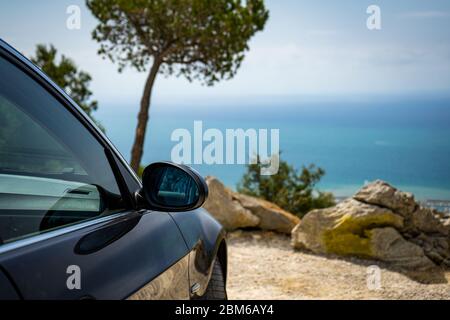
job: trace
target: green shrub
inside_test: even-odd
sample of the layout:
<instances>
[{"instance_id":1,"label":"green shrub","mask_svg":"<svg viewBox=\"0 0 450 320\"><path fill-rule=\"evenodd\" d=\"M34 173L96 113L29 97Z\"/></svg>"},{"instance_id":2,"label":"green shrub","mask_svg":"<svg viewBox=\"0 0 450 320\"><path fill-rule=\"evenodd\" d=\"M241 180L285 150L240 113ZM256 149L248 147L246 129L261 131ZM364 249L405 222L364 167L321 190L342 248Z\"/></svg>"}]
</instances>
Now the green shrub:
<instances>
[{"instance_id":1,"label":"green shrub","mask_svg":"<svg viewBox=\"0 0 450 320\"><path fill-rule=\"evenodd\" d=\"M279 164L279 170L277 174L268 176L264 176L260 174L260 164L252 164L247 166L247 170L237 187L238 192L267 200L276 204L285 210L302 217L311 210L333 206L335 202L333 194L319 191L315 187L325 173L323 169L314 165L303 166L301 170L297 170L286 162L280 159Z\"/></svg>"}]
</instances>

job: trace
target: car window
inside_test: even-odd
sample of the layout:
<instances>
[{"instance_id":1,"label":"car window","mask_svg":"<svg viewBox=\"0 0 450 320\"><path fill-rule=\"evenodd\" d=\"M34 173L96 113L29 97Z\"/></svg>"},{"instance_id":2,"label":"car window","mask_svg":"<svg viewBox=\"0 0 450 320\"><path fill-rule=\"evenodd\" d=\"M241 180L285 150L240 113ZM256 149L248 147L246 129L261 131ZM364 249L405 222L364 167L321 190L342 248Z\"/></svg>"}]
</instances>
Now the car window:
<instances>
[{"instance_id":1,"label":"car window","mask_svg":"<svg viewBox=\"0 0 450 320\"><path fill-rule=\"evenodd\" d=\"M109 164L104 148L86 128L55 98L41 86L17 67L0 57L0 244L9 242L72 224L123 210L124 204L113 172Z\"/></svg>"}]
</instances>

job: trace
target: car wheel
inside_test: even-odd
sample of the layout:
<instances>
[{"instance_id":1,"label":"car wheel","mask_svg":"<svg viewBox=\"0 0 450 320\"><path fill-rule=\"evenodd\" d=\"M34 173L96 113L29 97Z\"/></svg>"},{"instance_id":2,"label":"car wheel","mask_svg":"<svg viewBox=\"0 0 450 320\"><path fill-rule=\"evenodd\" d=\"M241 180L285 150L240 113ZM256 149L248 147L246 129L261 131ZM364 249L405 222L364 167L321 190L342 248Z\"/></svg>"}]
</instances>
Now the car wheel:
<instances>
[{"instance_id":1,"label":"car wheel","mask_svg":"<svg viewBox=\"0 0 450 320\"><path fill-rule=\"evenodd\" d=\"M214 263L212 274L208 286L204 295L199 299L204 300L227 300L227 295L225 285L224 277L221 265L217 258Z\"/></svg>"}]
</instances>

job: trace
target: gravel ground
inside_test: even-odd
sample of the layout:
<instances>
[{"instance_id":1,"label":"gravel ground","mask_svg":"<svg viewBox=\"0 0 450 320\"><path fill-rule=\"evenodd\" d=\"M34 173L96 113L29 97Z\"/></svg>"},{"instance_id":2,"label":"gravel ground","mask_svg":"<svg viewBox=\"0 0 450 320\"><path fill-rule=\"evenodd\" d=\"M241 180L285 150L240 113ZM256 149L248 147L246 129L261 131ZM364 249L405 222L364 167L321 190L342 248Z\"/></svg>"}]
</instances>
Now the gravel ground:
<instances>
[{"instance_id":1,"label":"gravel ground","mask_svg":"<svg viewBox=\"0 0 450 320\"><path fill-rule=\"evenodd\" d=\"M239 231L228 234L229 267L227 288L229 299L450 299L450 271L437 270L426 274L405 274L387 269L385 265L379 264L381 272L381 288L369 290L367 283L368 266L376 264L374 262L356 259L341 259L337 257L327 257L293 250L290 246L290 237L269 232L246 232Z\"/></svg>"}]
</instances>

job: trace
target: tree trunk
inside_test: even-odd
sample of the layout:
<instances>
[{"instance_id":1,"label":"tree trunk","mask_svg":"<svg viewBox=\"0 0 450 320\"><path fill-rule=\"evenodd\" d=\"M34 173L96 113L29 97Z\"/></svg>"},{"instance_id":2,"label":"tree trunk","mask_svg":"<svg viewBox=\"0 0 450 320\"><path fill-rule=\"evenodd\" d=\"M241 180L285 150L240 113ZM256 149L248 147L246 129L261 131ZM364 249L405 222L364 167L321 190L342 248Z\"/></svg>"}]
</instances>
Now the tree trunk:
<instances>
[{"instance_id":1,"label":"tree trunk","mask_svg":"<svg viewBox=\"0 0 450 320\"><path fill-rule=\"evenodd\" d=\"M149 117L150 102L151 98L152 90L159 68L161 63L157 59L153 64L145 84L144 90L140 105L140 110L138 116L138 121L135 133L135 137L134 142L131 153L131 167L138 173L139 168L142 157L146 131Z\"/></svg>"}]
</instances>

